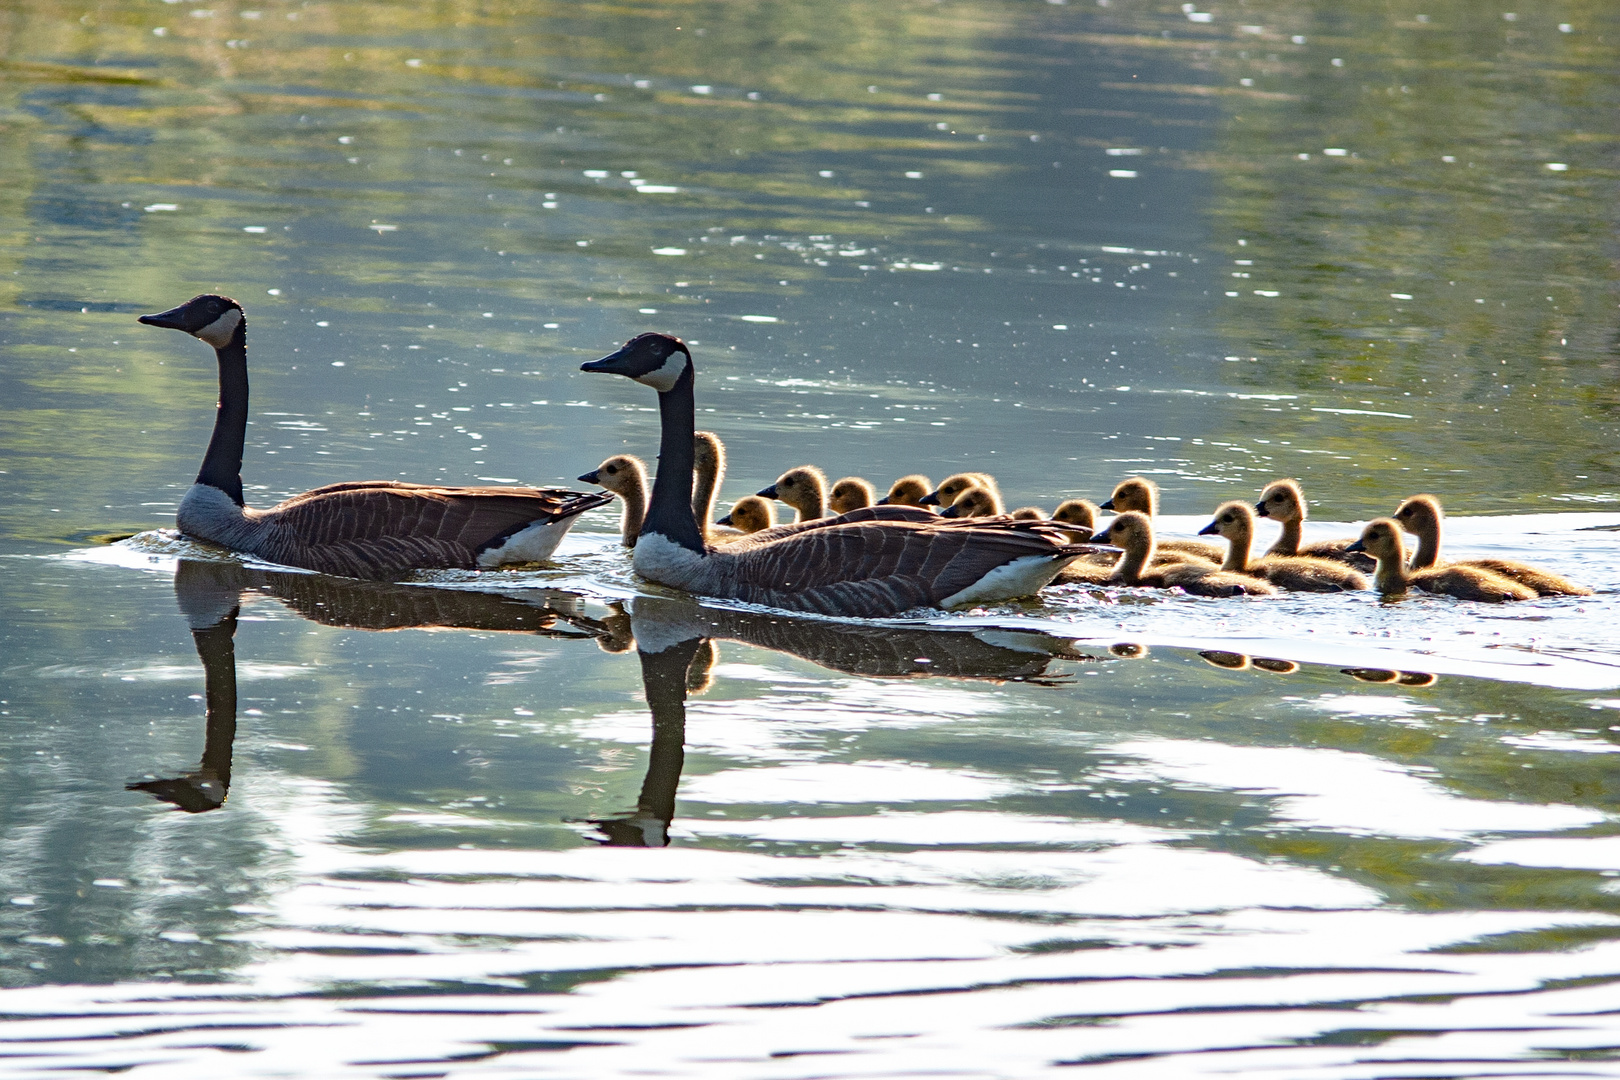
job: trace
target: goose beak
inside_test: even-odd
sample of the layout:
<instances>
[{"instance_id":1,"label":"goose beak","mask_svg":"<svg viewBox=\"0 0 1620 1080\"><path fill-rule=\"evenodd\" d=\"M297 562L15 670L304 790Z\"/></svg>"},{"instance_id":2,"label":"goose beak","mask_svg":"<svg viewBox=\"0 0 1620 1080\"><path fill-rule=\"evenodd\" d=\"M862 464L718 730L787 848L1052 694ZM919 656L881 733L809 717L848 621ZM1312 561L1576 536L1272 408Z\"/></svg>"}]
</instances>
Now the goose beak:
<instances>
[{"instance_id":1,"label":"goose beak","mask_svg":"<svg viewBox=\"0 0 1620 1080\"><path fill-rule=\"evenodd\" d=\"M1218 527L1216 522L1212 521L1200 530L1198 535L1215 535L1219 532Z\"/></svg>"},{"instance_id":2,"label":"goose beak","mask_svg":"<svg viewBox=\"0 0 1620 1080\"><path fill-rule=\"evenodd\" d=\"M1257 515L1261 517L1270 517L1265 501L1261 501L1256 504L1254 509Z\"/></svg>"},{"instance_id":3,"label":"goose beak","mask_svg":"<svg viewBox=\"0 0 1620 1080\"><path fill-rule=\"evenodd\" d=\"M919 505L926 506L936 506L940 504L939 496L939 492L936 490L922 497L919 501Z\"/></svg>"},{"instance_id":4,"label":"goose beak","mask_svg":"<svg viewBox=\"0 0 1620 1080\"><path fill-rule=\"evenodd\" d=\"M631 352L629 344L613 353L594 361L587 362L581 365L580 371L598 373L607 373L631 376L632 374L627 365ZM141 320L146 322L146 317Z\"/></svg>"},{"instance_id":5,"label":"goose beak","mask_svg":"<svg viewBox=\"0 0 1620 1080\"><path fill-rule=\"evenodd\" d=\"M715 524L726 527L734 527L732 515L728 513L727 515L717 521Z\"/></svg>"},{"instance_id":6,"label":"goose beak","mask_svg":"<svg viewBox=\"0 0 1620 1080\"><path fill-rule=\"evenodd\" d=\"M1350 553L1361 552L1365 552L1366 549L1362 540L1358 539L1348 546L1345 551Z\"/></svg>"},{"instance_id":7,"label":"goose beak","mask_svg":"<svg viewBox=\"0 0 1620 1080\"><path fill-rule=\"evenodd\" d=\"M181 330L187 330L187 321L184 316L186 304L160 313L143 315L138 317L139 322L146 325Z\"/></svg>"},{"instance_id":8,"label":"goose beak","mask_svg":"<svg viewBox=\"0 0 1620 1080\"><path fill-rule=\"evenodd\" d=\"M584 483L593 484L599 484L600 470L598 469L578 476L577 480Z\"/></svg>"},{"instance_id":9,"label":"goose beak","mask_svg":"<svg viewBox=\"0 0 1620 1080\"><path fill-rule=\"evenodd\" d=\"M774 500L779 498L776 483L769 486L756 492L756 495L764 498Z\"/></svg>"}]
</instances>

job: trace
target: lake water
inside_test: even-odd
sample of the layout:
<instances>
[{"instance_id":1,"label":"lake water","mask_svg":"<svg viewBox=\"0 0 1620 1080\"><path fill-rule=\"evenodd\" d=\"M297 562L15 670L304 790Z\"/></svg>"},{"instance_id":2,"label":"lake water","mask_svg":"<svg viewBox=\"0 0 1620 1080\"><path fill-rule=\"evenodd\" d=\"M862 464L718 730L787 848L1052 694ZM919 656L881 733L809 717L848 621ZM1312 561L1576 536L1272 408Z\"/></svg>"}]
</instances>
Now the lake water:
<instances>
[{"instance_id":1,"label":"lake water","mask_svg":"<svg viewBox=\"0 0 1620 1080\"><path fill-rule=\"evenodd\" d=\"M1620 8L1587 0L1509 11L1456 0L1422 4L868 1L514 4L42 2L0 10L0 1070L8 1075L942 1077L1258 1075L1321 1078L1617 1075L1620 1048L1620 381L1616 341ZM656 453L656 412L646 389L577 372L636 331L663 328L693 343L701 420L730 446L727 502L808 461L836 476L992 470L1014 505L1106 494L1131 472L1161 483L1168 531L1195 532L1216 505L1290 474L1313 496L1312 533L1341 536L1419 490L1447 500L1451 553L1534 558L1600 591L1506 607L1354 594L1226 601L1066 587L1008 607L879 623L811 621L694 602L633 578L608 509L586 516L548 569L364 585L249 564L165 533L208 438L214 363L201 344L133 321L204 290L232 294L247 308L254 402L244 475L251 504L347 478L567 484L613 452Z\"/></svg>"}]
</instances>

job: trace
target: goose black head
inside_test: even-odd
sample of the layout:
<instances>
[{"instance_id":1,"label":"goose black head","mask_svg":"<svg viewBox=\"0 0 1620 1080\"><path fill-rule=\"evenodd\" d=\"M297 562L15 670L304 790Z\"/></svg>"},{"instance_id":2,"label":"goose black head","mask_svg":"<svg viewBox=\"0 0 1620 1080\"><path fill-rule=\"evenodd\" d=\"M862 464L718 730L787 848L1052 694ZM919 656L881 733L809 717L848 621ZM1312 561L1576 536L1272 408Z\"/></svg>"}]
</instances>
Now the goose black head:
<instances>
[{"instance_id":1,"label":"goose black head","mask_svg":"<svg viewBox=\"0 0 1620 1080\"><path fill-rule=\"evenodd\" d=\"M649 386L661 393L668 393L691 366L691 356L685 343L677 337L657 332L647 332L632 338L619 350L598 360L582 364L581 371L623 375Z\"/></svg>"},{"instance_id":2,"label":"goose black head","mask_svg":"<svg viewBox=\"0 0 1620 1080\"><path fill-rule=\"evenodd\" d=\"M147 325L180 330L192 335L217 349L223 348L230 343L238 328L246 320L242 308L235 300L216 294L201 294L177 307L160 313L140 316L138 321Z\"/></svg>"}]
</instances>

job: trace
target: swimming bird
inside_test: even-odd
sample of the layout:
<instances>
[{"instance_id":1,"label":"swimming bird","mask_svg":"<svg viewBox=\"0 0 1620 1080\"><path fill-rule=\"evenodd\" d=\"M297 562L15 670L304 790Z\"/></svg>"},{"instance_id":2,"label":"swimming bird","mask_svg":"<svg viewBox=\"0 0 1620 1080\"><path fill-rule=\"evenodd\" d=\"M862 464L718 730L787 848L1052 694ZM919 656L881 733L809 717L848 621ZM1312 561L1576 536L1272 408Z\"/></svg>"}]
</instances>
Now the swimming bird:
<instances>
[{"instance_id":1,"label":"swimming bird","mask_svg":"<svg viewBox=\"0 0 1620 1080\"><path fill-rule=\"evenodd\" d=\"M1106 580L1108 584L1162 588L1180 588L1191 595L1212 596L1267 595L1277 592L1275 587L1257 578L1193 562L1154 563L1156 543L1151 520L1145 512L1127 511L1116 516L1096 537L1097 542L1121 547L1123 554Z\"/></svg>"},{"instance_id":2,"label":"swimming bird","mask_svg":"<svg viewBox=\"0 0 1620 1080\"><path fill-rule=\"evenodd\" d=\"M745 496L736 502L727 516L719 520L716 524L733 528L745 535L759 532L776 526L775 502L759 496Z\"/></svg>"},{"instance_id":3,"label":"swimming bird","mask_svg":"<svg viewBox=\"0 0 1620 1080\"><path fill-rule=\"evenodd\" d=\"M1355 538L1344 538L1301 544L1302 526L1307 514L1306 501L1300 486L1294 479L1272 481L1264 490L1255 506L1257 515L1277 520L1282 527L1282 534L1267 552L1267 556L1301 556L1328 559L1346 564L1364 573L1373 572L1376 562L1366 553L1348 551Z\"/></svg>"},{"instance_id":4,"label":"swimming bird","mask_svg":"<svg viewBox=\"0 0 1620 1080\"><path fill-rule=\"evenodd\" d=\"M1402 502L1394 516L1406 532L1419 537L1419 546L1411 561L1411 568L1419 569L1442 565L1476 567L1518 582L1532 589L1540 596L1564 595L1591 596L1594 591L1559 575L1519 561L1490 558L1441 562L1439 557L1444 514L1439 499L1432 495L1423 494L1411 497Z\"/></svg>"},{"instance_id":5,"label":"swimming bird","mask_svg":"<svg viewBox=\"0 0 1620 1080\"><path fill-rule=\"evenodd\" d=\"M912 474L897 479L891 486L887 495L878 501L875 505L900 505L919 506L923 505L922 501L934 488L929 478L920 474Z\"/></svg>"},{"instance_id":6,"label":"swimming bird","mask_svg":"<svg viewBox=\"0 0 1620 1080\"><path fill-rule=\"evenodd\" d=\"M1514 600L1534 599L1538 594L1528 586L1475 567L1457 565L1411 570L1406 567L1406 554L1400 524L1393 519L1382 517L1369 523L1348 550L1366 552L1377 560L1374 582L1377 589L1387 597L1404 595L1412 588L1463 599L1495 603Z\"/></svg>"},{"instance_id":7,"label":"swimming bird","mask_svg":"<svg viewBox=\"0 0 1620 1080\"><path fill-rule=\"evenodd\" d=\"M143 324L186 331L215 349L219 374L219 399L213 433L198 476L181 501L176 520L181 533L281 564L347 577L386 579L417 569L473 569L548 559L579 514L612 501L611 495L562 489L449 487L382 481L342 483L310 490L262 511L245 506L241 474L249 402L245 315L238 302L217 294L203 294L169 311L139 317Z\"/></svg>"},{"instance_id":8,"label":"swimming bird","mask_svg":"<svg viewBox=\"0 0 1620 1080\"><path fill-rule=\"evenodd\" d=\"M1137 512L1146 515L1150 520L1157 517L1159 509L1159 489L1155 483L1143 477L1137 476L1127 478L1116 485L1110 498L1101 504L1099 509L1118 513ZM1219 564L1226 554L1220 544L1195 540L1161 538L1156 541L1156 549L1161 557L1176 553L1192 555Z\"/></svg>"},{"instance_id":9,"label":"swimming bird","mask_svg":"<svg viewBox=\"0 0 1620 1080\"><path fill-rule=\"evenodd\" d=\"M1044 510L1036 506L1023 506L1008 512L1008 516L1020 520L1051 520Z\"/></svg>"},{"instance_id":10,"label":"swimming bird","mask_svg":"<svg viewBox=\"0 0 1620 1080\"><path fill-rule=\"evenodd\" d=\"M796 510L798 521L816 520L826 516L826 476L821 470L812 464L793 468L782 474L775 483L757 492L757 496L782 501Z\"/></svg>"},{"instance_id":11,"label":"swimming bird","mask_svg":"<svg viewBox=\"0 0 1620 1080\"><path fill-rule=\"evenodd\" d=\"M1267 556L1257 560L1250 558L1256 512L1244 501L1231 501L1217 508L1212 521L1200 531L1200 535L1220 535L1228 541L1228 552L1221 569L1259 577L1286 590L1333 592L1365 589L1371 586L1364 576L1342 563L1305 557Z\"/></svg>"},{"instance_id":12,"label":"swimming bird","mask_svg":"<svg viewBox=\"0 0 1620 1080\"><path fill-rule=\"evenodd\" d=\"M857 509L865 508L876 504L877 497L875 489L869 482L859 477L845 477L835 482L828 497L828 511L835 516Z\"/></svg>"},{"instance_id":13,"label":"swimming bird","mask_svg":"<svg viewBox=\"0 0 1620 1080\"><path fill-rule=\"evenodd\" d=\"M942 481L938 488L919 500L920 506L939 505L942 510L952 505L963 493L971 488L978 488L985 491L992 497L996 515L1005 514L1004 503L996 481L989 474L975 472L954 474Z\"/></svg>"},{"instance_id":14,"label":"swimming bird","mask_svg":"<svg viewBox=\"0 0 1620 1080\"><path fill-rule=\"evenodd\" d=\"M695 469L692 505L695 518L707 532L709 522L713 521L716 500L726 467L726 455L723 443L715 433L707 431L697 431L694 436Z\"/></svg>"},{"instance_id":15,"label":"swimming bird","mask_svg":"<svg viewBox=\"0 0 1620 1080\"><path fill-rule=\"evenodd\" d=\"M998 516L1004 513L996 496L985 488L974 486L963 491L941 512L941 516L948 518L965 518ZM1045 520L1038 512L1032 520Z\"/></svg>"},{"instance_id":16,"label":"swimming bird","mask_svg":"<svg viewBox=\"0 0 1620 1080\"><path fill-rule=\"evenodd\" d=\"M1070 536L1078 541L1088 540L1095 530L1099 508L1086 499L1068 499L1059 504L1052 514L1052 520L1076 526L1076 529L1070 530Z\"/></svg>"},{"instance_id":17,"label":"swimming bird","mask_svg":"<svg viewBox=\"0 0 1620 1080\"><path fill-rule=\"evenodd\" d=\"M695 370L688 346L676 336L645 332L604 358L581 365L584 371L622 375L657 390L661 420L660 464L643 530L634 551L634 567L644 578L701 595L840 616L882 617L919 607L965 607L1029 595L1045 585L1064 565L1093 548L1070 544L1056 528L1041 522L943 521L923 510L900 506L872 507L831 519L814 519L768 530L719 548L706 544L691 513L692 435L695 424Z\"/></svg>"},{"instance_id":18,"label":"swimming bird","mask_svg":"<svg viewBox=\"0 0 1620 1080\"><path fill-rule=\"evenodd\" d=\"M624 506L621 522L621 542L624 547L634 547L645 516L648 485L645 464L634 455L615 455L602 462L598 468L577 477L580 482L600 485L621 498Z\"/></svg>"}]
</instances>

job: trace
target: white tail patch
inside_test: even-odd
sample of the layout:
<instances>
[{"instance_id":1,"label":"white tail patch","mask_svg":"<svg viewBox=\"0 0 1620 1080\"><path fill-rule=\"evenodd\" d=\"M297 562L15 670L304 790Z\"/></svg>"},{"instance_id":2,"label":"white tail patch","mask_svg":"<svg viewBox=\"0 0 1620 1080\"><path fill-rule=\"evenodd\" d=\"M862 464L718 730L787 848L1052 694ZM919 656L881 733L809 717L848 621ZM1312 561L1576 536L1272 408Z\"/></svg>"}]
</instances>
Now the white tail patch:
<instances>
[{"instance_id":1,"label":"white tail patch","mask_svg":"<svg viewBox=\"0 0 1620 1080\"><path fill-rule=\"evenodd\" d=\"M1032 595L1051 581L1062 568L1079 556L1064 557L1059 555L1032 555L1017 558L990 571L973 584L942 601L940 606L947 609L974 606Z\"/></svg>"},{"instance_id":2,"label":"white tail patch","mask_svg":"<svg viewBox=\"0 0 1620 1080\"><path fill-rule=\"evenodd\" d=\"M536 523L508 537L501 545L484 550L478 556L478 567L486 569L514 563L541 562L548 560L578 517L574 515L558 521Z\"/></svg>"}]
</instances>

